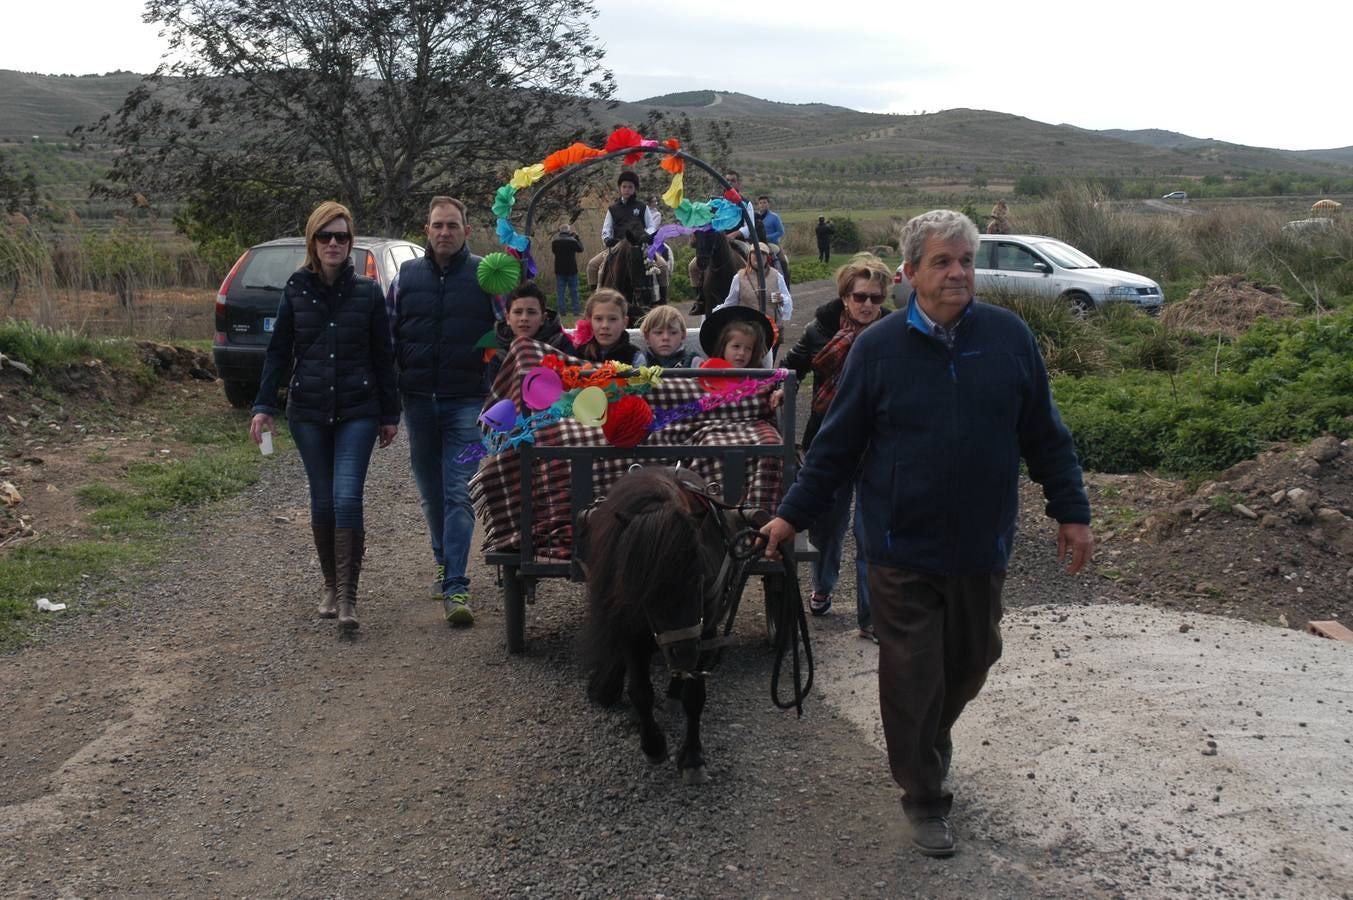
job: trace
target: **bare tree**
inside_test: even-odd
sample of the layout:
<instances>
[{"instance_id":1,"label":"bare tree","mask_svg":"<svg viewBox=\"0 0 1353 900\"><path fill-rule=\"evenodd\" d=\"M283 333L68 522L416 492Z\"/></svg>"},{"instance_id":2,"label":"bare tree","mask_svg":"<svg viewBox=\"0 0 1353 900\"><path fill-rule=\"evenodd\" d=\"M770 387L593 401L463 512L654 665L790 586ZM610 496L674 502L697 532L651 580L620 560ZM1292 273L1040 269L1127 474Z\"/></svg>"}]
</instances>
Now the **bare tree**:
<instances>
[{"instance_id":1,"label":"bare tree","mask_svg":"<svg viewBox=\"0 0 1353 900\"><path fill-rule=\"evenodd\" d=\"M589 0L334 0L300 4L292 0L148 0L144 19L161 27L171 44L164 63L131 94L121 108L85 133L122 149L101 191L187 201L178 224L198 241L227 235L242 243L296 229L316 201L332 197L350 205L365 232L400 235L423 220L430 196L446 193L486 201L511 166L536 161L550 150L584 136L591 124L589 104L610 99L615 86L588 26L596 11Z\"/></svg>"}]
</instances>

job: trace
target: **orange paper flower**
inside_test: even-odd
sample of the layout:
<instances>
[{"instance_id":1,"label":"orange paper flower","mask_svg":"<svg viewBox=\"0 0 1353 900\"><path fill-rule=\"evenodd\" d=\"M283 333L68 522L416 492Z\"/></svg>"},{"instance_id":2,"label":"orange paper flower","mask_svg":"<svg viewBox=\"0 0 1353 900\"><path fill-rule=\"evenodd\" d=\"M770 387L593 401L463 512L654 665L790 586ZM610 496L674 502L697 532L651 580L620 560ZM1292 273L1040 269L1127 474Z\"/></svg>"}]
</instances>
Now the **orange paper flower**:
<instances>
[{"instance_id":1,"label":"orange paper flower","mask_svg":"<svg viewBox=\"0 0 1353 900\"><path fill-rule=\"evenodd\" d=\"M676 155L667 155L661 160L660 164L663 169L675 175L684 172L684 159ZM680 142L676 139L670 138L663 141L662 145L670 149L677 150L680 148Z\"/></svg>"},{"instance_id":2,"label":"orange paper flower","mask_svg":"<svg viewBox=\"0 0 1353 900\"><path fill-rule=\"evenodd\" d=\"M543 160L543 165L546 172L552 172L578 163L590 158L602 155L604 151L593 148L580 142L576 142L569 147L553 152Z\"/></svg>"}]
</instances>

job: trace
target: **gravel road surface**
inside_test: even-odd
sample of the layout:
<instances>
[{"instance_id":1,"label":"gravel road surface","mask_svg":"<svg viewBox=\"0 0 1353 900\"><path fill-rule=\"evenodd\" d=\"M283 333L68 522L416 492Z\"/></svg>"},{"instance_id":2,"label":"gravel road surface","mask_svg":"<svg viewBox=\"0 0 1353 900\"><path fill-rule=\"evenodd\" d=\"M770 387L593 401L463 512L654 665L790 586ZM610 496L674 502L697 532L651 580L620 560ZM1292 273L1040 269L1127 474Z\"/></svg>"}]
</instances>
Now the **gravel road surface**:
<instances>
[{"instance_id":1,"label":"gravel road surface","mask_svg":"<svg viewBox=\"0 0 1353 900\"><path fill-rule=\"evenodd\" d=\"M900 809L873 724L872 646L855 638L848 597L812 630L821 650L818 684L800 720L769 702L770 663L759 615L746 614L711 686L704 731L711 784L683 786L673 765L647 765L628 717L588 706L575 646L583 605L578 587L546 581L528 615L528 653L507 655L494 573L473 558L480 621L473 629L449 632L427 591L430 557L402 437L375 457L368 486L368 552L362 583L362 630L351 640L311 615L318 570L310 544L303 470L294 454L269 464L260 483L235 499L181 520L180 539L156 566L84 588L110 605L52 628L44 642L0 659L0 886L12 896L597 896L1055 897L1284 892L1284 881L1254 880L1258 865L1219 862L1221 878L1200 879L1189 865L1113 866L1105 853L1162 854L1179 845L1182 796L1142 809L1142 794L1122 794L1123 807L1076 801L1076 780L1114 778L1152 779L1150 759L1105 771L1073 766L1047 770L1055 791L1025 780L1069 742L1064 730L1042 731L1079 708L1106 753L1154 730L1165 709L1117 702L1123 682L1086 671L1083 656L1029 684L1022 669L997 671L980 713L966 718L955 761L961 853L949 861L927 860L906 849ZM1323 821L1324 841L1345 840L1341 867L1320 867L1328 852L1272 857L1268 872L1291 867L1304 895L1347 893L1348 767L1296 755L1291 770L1313 762L1338 796L1306 797L1315 777L1303 775L1256 799L1274 814L1231 822ZM1044 532L1028 537L1008 582L1011 606L1093 601L1092 583L1058 574ZM1211 830L1225 827L1204 788L1223 783L1218 765L1250 765L1254 751L1221 736L1218 758L1199 756L1193 772L1162 771L1162 784L1197 786L1197 854L1214 852ZM1177 733L1183 754L1200 753L1202 718ZM1048 684L1059 680L1083 692L1069 708ZM800 309L815 308L822 284L800 288ZM1331 692L1347 734L1348 688ZM1009 630L1015 643L1042 620L1019 619ZM1296 694L1291 673L1271 682ZM760 596L752 589L743 610L757 611ZM1172 704L1193 703L1188 691L1174 691ZM1221 811L1241 802L1227 790Z\"/></svg>"}]
</instances>

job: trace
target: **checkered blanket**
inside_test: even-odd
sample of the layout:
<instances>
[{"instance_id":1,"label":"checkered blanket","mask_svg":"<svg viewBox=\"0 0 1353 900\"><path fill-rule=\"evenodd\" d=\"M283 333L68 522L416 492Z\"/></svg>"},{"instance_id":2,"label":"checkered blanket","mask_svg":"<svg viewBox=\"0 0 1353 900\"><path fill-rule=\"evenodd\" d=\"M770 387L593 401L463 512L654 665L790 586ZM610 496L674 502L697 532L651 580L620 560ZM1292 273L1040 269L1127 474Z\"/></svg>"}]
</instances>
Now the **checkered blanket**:
<instances>
[{"instance_id":1,"label":"checkered blanket","mask_svg":"<svg viewBox=\"0 0 1353 900\"><path fill-rule=\"evenodd\" d=\"M675 423L650 435L642 446L667 445L727 446L740 444L779 445L783 443L768 403L770 388L764 388L755 395ZM520 547L522 483L520 454L514 448L486 459L470 482L470 496L486 528L484 552L513 551ZM568 559L571 545L571 462L561 459L537 460L532 466L533 540L537 558ZM509 397L523 410L520 393L521 375L538 366L544 354L563 355L553 347L533 341L518 340L510 347L485 407ZM743 504L774 512L782 496L783 459L779 456L748 458ZM609 447L600 427L586 427L569 418L536 432L536 446ZM695 379L674 378L663 381L645 396L654 409L674 408L699 398L704 392ZM599 496L637 460L633 458L597 459L593 463L593 496ZM698 459L687 463L708 481L722 484L722 460ZM566 356L569 365L583 362Z\"/></svg>"}]
</instances>

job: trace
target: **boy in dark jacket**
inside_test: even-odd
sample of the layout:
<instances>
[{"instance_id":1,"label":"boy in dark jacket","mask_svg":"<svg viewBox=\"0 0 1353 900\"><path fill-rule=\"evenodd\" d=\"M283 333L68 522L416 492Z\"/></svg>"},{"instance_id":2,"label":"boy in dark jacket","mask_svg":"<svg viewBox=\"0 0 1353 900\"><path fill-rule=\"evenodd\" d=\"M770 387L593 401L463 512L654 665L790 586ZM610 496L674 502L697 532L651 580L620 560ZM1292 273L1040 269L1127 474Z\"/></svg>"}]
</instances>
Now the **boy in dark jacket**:
<instances>
[{"instance_id":1,"label":"boy in dark jacket","mask_svg":"<svg viewBox=\"0 0 1353 900\"><path fill-rule=\"evenodd\" d=\"M546 308L544 292L533 281L520 285L509 294L507 302L506 320L497 323L496 330L499 345L488 365L488 378L490 385L495 381L510 346L518 338L525 337L545 343L567 354L575 354L574 345L563 332L556 313Z\"/></svg>"}]
</instances>

